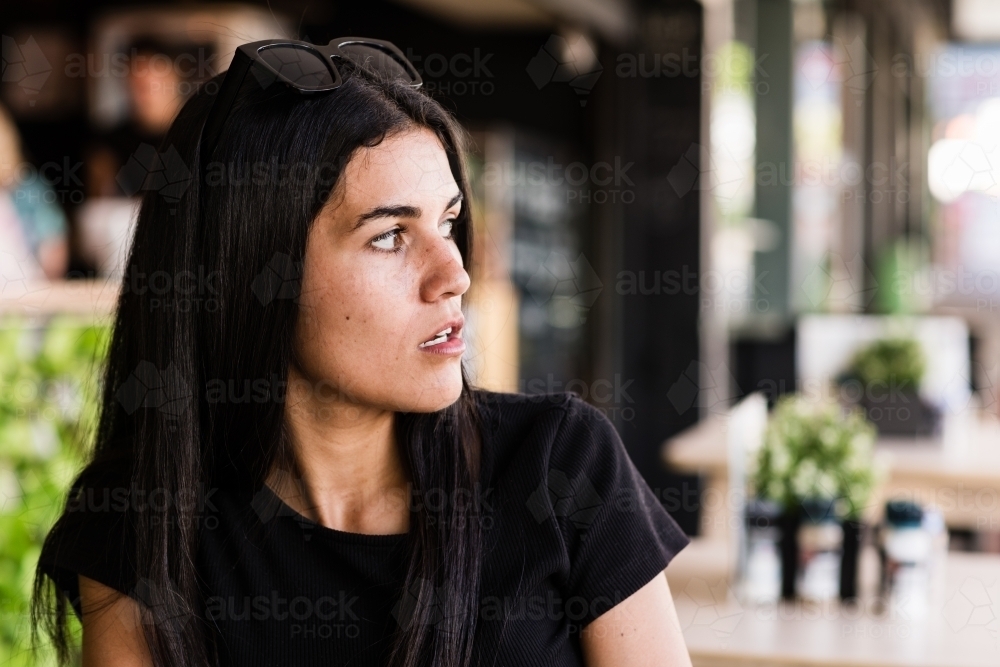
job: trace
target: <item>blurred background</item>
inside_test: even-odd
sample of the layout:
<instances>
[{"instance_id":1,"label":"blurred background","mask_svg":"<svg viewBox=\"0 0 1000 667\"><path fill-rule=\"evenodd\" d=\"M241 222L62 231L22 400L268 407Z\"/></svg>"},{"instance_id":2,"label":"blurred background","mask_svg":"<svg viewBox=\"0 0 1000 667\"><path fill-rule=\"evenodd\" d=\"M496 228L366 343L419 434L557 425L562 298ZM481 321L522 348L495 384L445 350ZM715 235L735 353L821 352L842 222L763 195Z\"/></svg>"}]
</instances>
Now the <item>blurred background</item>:
<instances>
[{"instance_id":1,"label":"blurred background","mask_svg":"<svg viewBox=\"0 0 1000 667\"><path fill-rule=\"evenodd\" d=\"M66 486L86 455L98 367L139 196L150 189L175 201L185 186L160 139L185 98L204 80L227 68L237 44L290 36L321 44L344 34L394 41L470 133L478 262L468 300L468 365L478 385L502 391L578 393L613 421L636 467L694 542L667 571L696 664L768 664L782 655L803 664L996 664L1000 626L1000 411L995 389L1000 377L1000 5L991 0L403 0L210 3L37 1L6 6L0 16L0 524L0 663L37 664L18 646L25 629L24 606L40 540L59 511ZM869 598L927 601L890 621L875 607L849 618L843 605ZM839 600L836 613L818 620L801 611L770 615L759 610L777 602ZM153 299L154 307L213 307L209 287L185 304Z\"/></svg>"}]
</instances>

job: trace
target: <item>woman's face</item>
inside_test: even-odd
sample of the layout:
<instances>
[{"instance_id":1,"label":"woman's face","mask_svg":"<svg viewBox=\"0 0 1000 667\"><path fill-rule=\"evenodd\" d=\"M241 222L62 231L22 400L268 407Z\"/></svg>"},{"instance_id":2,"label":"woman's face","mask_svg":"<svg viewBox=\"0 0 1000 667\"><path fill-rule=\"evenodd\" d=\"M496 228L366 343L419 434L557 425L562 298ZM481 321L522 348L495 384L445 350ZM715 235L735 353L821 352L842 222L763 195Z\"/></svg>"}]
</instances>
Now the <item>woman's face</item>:
<instances>
[{"instance_id":1,"label":"woman's face","mask_svg":"<svg viewBox=\"0 0 1000 667\"><path fill-rule=\"evenodd\" d=\"M311 228L306 247L293 371L303 377L319 400L344 400L393 411L427 412L443 409L457 400L461 392L462 323L461 300L471 283L453 234L453 223L464 204L441 143L431 130L416 127L390 136L375 147L359 149L352 157L333 192ZM451 325L445 343L421 346Z\"/></svg>"}]
</instances>

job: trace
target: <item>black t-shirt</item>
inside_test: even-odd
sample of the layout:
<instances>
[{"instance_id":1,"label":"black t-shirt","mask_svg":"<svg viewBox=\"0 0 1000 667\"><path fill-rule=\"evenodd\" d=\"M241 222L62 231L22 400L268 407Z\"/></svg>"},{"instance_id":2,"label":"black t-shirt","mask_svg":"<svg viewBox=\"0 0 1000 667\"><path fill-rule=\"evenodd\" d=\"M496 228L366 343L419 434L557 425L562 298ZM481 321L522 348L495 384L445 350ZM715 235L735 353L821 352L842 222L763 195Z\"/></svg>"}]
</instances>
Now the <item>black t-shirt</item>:
<instances>
[{"instance_id":1,"label":"black t-shirt","mask_svg":"<svg viewBox=\"0 0 1000 667\"><path fill-rule=\"evenodd\" d=\"M539 395L511 394L475 390L484 409L482 488L478 495L483 511L484 557L475 650L480 663L497 667L582 666L579 629L655 578L690 540L663 508L631 462L613 425L600 411L571 393ZM383 665L391 633L408 620L408 593L402 590L408 557L407 535L366 535L333 530L300 516L265 486L251 496L217 490L207 493L196 567L206 594L204 614L215 636L223 665ZM130 565L127 533L111 494L110 503L82 502L52 559L42 566L79 610L77 572L135 597L138 583Z\"/></svg>"}]
</instances>

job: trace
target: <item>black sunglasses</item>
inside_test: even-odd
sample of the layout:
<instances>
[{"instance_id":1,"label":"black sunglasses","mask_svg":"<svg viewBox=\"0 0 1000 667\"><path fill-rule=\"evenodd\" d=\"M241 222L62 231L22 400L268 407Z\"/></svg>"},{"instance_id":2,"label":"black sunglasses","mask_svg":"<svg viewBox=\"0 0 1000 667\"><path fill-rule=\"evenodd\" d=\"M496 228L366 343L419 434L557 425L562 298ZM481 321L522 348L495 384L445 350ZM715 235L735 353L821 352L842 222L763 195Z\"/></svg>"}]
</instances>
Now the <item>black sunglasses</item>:
<instances>
[{"instance_id":1,"label":"black sunglasses","mask_svg":"<svg viewBox=\"0 0 1000 667\"><path fill-rule=\"evenodd\" d=\"M423 84L422 79L414 67L394 44L383 40L355 37L341 37L322 46L299 40L273 39L243 44L235 51L233 60L216 96L202 132L201 143L202 165L206 163L213 154L225 123L249 73L253 75L263 89L277 81L300 93L306 94L332 91L341 86L344 79L337 64L348 62L386 78L402 80L417 89Z\"/></svg>"}]
</instances>

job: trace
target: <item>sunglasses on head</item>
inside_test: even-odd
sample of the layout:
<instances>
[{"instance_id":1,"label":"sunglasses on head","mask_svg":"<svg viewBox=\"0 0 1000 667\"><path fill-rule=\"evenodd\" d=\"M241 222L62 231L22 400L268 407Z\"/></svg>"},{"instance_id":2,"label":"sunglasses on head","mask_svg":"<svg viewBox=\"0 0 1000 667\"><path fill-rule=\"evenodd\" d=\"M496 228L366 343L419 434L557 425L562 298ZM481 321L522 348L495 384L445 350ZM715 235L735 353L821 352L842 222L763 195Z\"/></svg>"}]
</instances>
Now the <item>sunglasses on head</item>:
<instances>
[{"instance_id":1,"label":"sunglasses on head","mask_svg":"<svg viewBox=\"0 0 1000 667\"><path fill-rule=\"evenodd\" d=\"M277 81L302 94L325 92L335 90L343 84L346 72L342 73L340 67L348 63L389 79L401 80L418 89L422 84L422 79L414 67L394 44L387 41L356 37L343 37L330 41L325 47L298 40L276 39L253 42L239 46L214 101L202 133L201 152L203 164L209 160L215 149L228 116L250 73L263 89Z\"/></svg>"}]
</instances>

